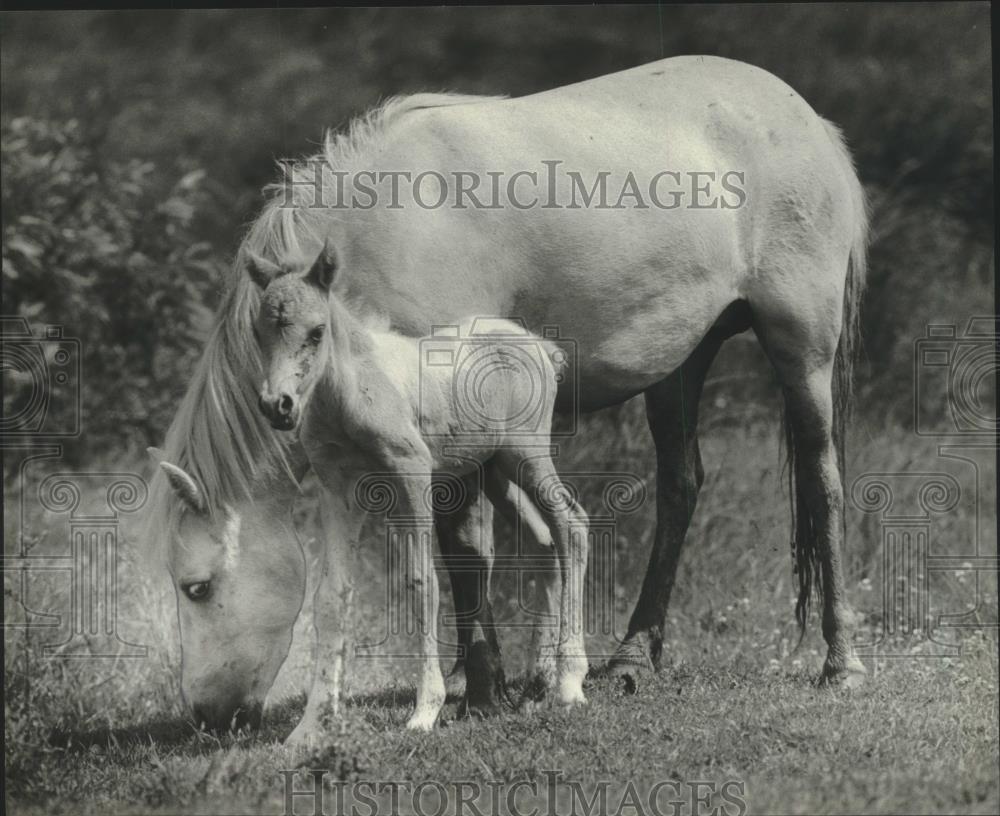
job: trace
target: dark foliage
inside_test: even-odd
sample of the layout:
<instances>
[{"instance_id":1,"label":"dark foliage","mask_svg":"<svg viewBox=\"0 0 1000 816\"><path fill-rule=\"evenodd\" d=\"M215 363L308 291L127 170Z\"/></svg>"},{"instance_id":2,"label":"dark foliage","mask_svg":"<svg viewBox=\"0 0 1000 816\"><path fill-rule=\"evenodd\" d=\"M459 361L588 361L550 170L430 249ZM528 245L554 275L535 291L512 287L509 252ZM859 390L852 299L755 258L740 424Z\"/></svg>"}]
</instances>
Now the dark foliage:
<instances>
[{"instance_id":1,"label":"dark foliage","mask_svg":"<svg viewBox=\"0 0 1000 816\"><path fill-rule=\"evenodd\" d=\"M339 126L388 95L425 90L525 94L683 52L717 54L756 63L788 81L824 116L843 126L873 205L873 241L864 327L868 366L862 366L863 408L875 402L881 415L910 416L913 342L930 322L957 322L989 310L992 299L992 126L988 6L945 3L920 5L448 8L29 14L5 15L2 35L4 310L40 324L60 322L84 344L84 429L88 447L103 448L111 435L144 444L160 440L201 338L202 311L215 303L215 272L225 263L260 202L258 189L275 175L274 160L311 151L327 127ZM741 359L728 364L740 373L749 362Z\"/></svg>"}]
</instances>

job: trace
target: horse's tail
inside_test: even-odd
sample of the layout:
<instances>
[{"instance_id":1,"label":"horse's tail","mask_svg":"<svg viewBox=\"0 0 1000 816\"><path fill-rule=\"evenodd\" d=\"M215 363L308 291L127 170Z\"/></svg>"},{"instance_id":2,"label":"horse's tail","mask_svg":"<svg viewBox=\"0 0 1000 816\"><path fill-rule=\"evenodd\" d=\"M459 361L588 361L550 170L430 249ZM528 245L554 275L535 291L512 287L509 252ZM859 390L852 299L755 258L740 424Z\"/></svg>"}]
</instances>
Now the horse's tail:
<instances>
[{"instance_id":1,"label":"horse's tail","mask_svg":"<svg viewBox=\"0 0 1000 816\"><path fill-rule=\"evenodd\" d=\"M840 337L835 355L832 379L833 419L832 436L837 455L842 491L845 491L845 440L847 427L853 408L854 367L860 348L860 304L866 281L868 234L868 208L864 191L856 173L852 159L839 129L831 123L824 122L844 165L844 170L849 180L851 203L853 211L850 254L847 263ZM785 411L785 436L788 454L788 473L794 532L793 550L795 567L799 582L796 616L800 629L800 635L804 634L814 583L819 596L823 591L815 526L806 498L809 487L801 470L794 437L789 424L789 412Z\"/></svg>"}]
</instances>

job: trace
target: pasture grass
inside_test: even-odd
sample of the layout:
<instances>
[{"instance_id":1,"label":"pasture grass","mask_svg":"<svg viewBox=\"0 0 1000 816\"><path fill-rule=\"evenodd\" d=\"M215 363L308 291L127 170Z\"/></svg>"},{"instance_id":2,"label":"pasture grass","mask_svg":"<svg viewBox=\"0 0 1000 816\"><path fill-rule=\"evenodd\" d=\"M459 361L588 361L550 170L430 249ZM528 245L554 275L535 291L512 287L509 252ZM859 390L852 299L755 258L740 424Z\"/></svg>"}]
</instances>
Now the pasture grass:
<instances>
[{"instance_id":1,"label":"pasture grass","mask_svg":"<svg viewBox=\"0 0 1000 816\"><path fill-rule=\"evenodd\" d=\"M330 781L387 780L417 783L427 780L517 781L543 778L554 770L590 791L601 781L611 782L610 801L615 802L630 779L643 792L662 780L741 782L750 813L997 812L996 643L977 636L967 641L960 661L888 661L861 691L816 689L813 670L776 669L732 643L738 654L732 661L671 665L631 696L605 680L589 687L589 706L580 710L509 713L491 721L454 720L454 704L449 705L443 724L432 734L412 734L401 729L413 693L397 688L354 699L340 728L324 751L297 754L282 747L279 740L292 728L303 701L299 697L274 707L261 734L217 739L197 734L181 720L155 721L62 735L66 746L37 757L29 773L11 780L8 803L14 813L281 813L284 806L283 769L327 769ZM296 789L308 787L307 775L295 779ZM299 801L303 813L311 812L311 803Z\"/></svg>"},{"instance_id":2,"label":"pasture grass","mask_svg":"<svg viewBox=\"0 0 1000 816\"><path fill-rule=\"evenodd\" d=\"M572 783L589 798L607 782L608 805L593 812L616 812L631 782L643 797L660 781L681 787L676 813L738 813L718 792L725 781L738 784L750 813L997 812L1000 807L998 776L996 576L972 570L975 551L995 550L995 479L990 450L975 467L894 426L860 422L854 434L848 488L868 472L887 474L897 516L918 513L920 486L932 473L951 473L963 490L952 507L930 517L931 552L973 559L927 579L932 614L963 614L964 629L901 630L882 645L897 656L866 659L870 680L860 690L820 689L815 684L824 653L816 618L801 645L793 618L794 591L788 552L788 520L775 423L723 403L710 384L705 397L710 410L703 445L707 475L671 606L663 670L630 695L608 679L590 681L587 707L572 711L507 712L489 721L456 720L456 700L449 701L441 726L426 736L402 730L413 698L408 661L388 657L355 661L348 679L351 703L327 745L312 753L294 753L280 745L303 707L311 629L307 614L300 620L292 652L272 692L262 732L215 738L189 726L178 695L178 653L173 592L142 543L126 539L120 563L121 623L128 639L150 646L146 659L56 660L42 658L39 645L58 638L19 628L5 630L5 796L11 813L281 813L285 807L283 769L327 770L326 813L336 812L335 782L456 780L507 785L536 779L539 798L522 789L515 802L520 813L547 812L545 773L561 773L555 812L573 813ZM857 613L858 644L871 644L906 610L907 580L883 593L883 532L893 520L848 501L848 595ZM629 471L652 489L654 461L642 427L642 402L632 402L608 414L584 418L580 435L564 444L558 463L562 472ZM644 572L654 514L651 494L635 512L617 519L613 598L614 630L621 635ZM508 676L523 672L526 639L510 576L498 576L495 601ZM11 548L22 533L37 553L66 549L60 518L39 513L8 513L5 540ZM357 581L368 601L357 617L362 638L378 634L383 567L375 546ZM39 577L26 606L36 610L65 608L64 588ZM6 620L16 621L19 585L5 576ZM613 639L596 632L587 641L593 663L613 646ZM695 781L717 784L704 805L689 801ZM581 501L593 516L602 497L582 479ZM305 538L311 537L311 503L299 508ZM312 802L299 798L296 813L312 813ZM304 770L294 781L296 790L310 785Z\"/></svg>"}]
</instances>

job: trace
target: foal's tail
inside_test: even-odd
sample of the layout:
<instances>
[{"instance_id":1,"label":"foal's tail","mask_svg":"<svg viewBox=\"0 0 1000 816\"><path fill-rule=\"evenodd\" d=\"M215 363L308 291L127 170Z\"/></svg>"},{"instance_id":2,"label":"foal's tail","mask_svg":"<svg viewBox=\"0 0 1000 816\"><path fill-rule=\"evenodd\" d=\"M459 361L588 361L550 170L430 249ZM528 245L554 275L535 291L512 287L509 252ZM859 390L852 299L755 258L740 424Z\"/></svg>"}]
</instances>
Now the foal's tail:
<instances>
[{"instance_id":1,"label":"foal's tail","mask_svg":"<svg viewBox=\"0 0 1000 816\"><path fill-rule=\"evenodd\" d=\"M850 183L853 212L851 246L846 272L841 332L834 360L832 381L833 417L832 437L837 456L842 492L845 488L845 436L853 405L854 366L860 347L860 302L865 288L868 236L868 208L863 188L856 174L850 154L839 129L831 123L824 122L834 144L841 156ZM789 423L790 412L786 410L784 423L788 456L789 491L791 498L794 534L793 549L795 568L799 581L799 592L796 607L796 616L800 630L804 634L814 583L820 597L823 590L815 524L806 497L811 486L802 472L795 439Z\"/></svg>"}]
</instances>

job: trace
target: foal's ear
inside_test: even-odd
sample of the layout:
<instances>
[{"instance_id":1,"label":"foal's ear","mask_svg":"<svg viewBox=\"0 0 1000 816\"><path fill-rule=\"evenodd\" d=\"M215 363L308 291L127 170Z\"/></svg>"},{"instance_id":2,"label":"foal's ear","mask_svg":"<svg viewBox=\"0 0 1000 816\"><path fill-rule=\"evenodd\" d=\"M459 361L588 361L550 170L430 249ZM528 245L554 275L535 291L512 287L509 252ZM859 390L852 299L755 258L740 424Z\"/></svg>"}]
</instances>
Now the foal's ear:
<instances>
[{"instance_id":1,"label":"foal's ear","mask_svg":"<svg viewBox=\"0 0 1000 816\"><path fill-rule=\"evenodd\" d=\"M248 252L246 264L247 271L252 281L262 290L266 289L272 279L279 274L280 268L252 252Z\"/></svg>"},{"instance_id":2,"label":"foal's ear","mask_svg":"<svg viewBox=\"0 0 1000 816\"><path fill-rule=\"evenodd\" d=\"M337 275L339 261L334 245L328 240L314 263L307 274L306 279L311 283L325 292L330 290Z\"/></svg>"},{"instance_id":3,"label":"foal's ear","mask_svg":"<svg viewBox=\"0 0 1000 816\"><path fill-rule=\"evenodd\" d=\"M166 461L161 461L159 465L166 475L171 486L182 500L192 509L199 514L204 514L206 510L205 500L202 492L193 478L186 472L180 468Z\"/></svg>"}]
</instances>

